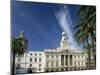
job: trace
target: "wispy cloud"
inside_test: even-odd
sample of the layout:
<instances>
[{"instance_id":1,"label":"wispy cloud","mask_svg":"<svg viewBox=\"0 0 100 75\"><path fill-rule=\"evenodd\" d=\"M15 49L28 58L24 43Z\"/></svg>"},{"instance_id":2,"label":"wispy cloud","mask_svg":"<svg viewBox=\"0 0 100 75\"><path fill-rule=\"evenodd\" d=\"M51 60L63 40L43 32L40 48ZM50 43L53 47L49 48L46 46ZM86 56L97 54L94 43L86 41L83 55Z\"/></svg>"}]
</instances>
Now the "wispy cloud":
<instances>
[{"instance_id":1,"label":"wispy cloud","mask_svg":"<svg viewBox=\"0 0 100 75\"><path fill-rule=\"evenodd\" d=\"M70 43L70 47L75 49L79 49L79 46L78 48L77 44L74 39L73 34L69 26L73 25L69 12L69 10L67 6L63 6L63 7L59 9L61 10L56 11L55 14L57 20L60 26L63 30L64 31L65 31L69 41L68 42Z\"/></svg>"}]
</instances>

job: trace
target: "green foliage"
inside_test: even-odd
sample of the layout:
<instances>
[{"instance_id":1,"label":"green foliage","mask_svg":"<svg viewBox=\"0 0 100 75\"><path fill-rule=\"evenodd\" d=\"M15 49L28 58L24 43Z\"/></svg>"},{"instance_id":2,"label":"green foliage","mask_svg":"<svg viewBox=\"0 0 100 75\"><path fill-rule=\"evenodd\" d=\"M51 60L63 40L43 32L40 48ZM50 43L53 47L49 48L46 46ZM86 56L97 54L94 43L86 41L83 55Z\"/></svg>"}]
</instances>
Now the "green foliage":
<instances>
[{"instance_id":1,"label":"green foliage","mask_svg":"<svg viewBox=\"0 0 100 75\"><path fill-rule=\"evenodd\" d=\"M15 54L15 55L19 55L19 56L24 54L25 50L25 48L23 44L23 38L19 38L17 39L13 38L12 41L12 52L16 53Z\"/></svg>"},{"instance_id":2,"label":"green foliage","mask_svg":"<svg viewBox=\"0 0 100 75\"><path fill-rule=\"evenodd\" d=\"M94 62L96 58L95 57L96 40L96 7L94 6L81 6L78 10L77 14L79 18L79 20L77 24L74 28L76 31L75 36L74 34L75 38L76 42L77 40L78 45L82 45L81 44L83 45L85 50L87 50L84 52L88 54L88 68L91 68L91 52L90 54L91 50L94 51L94 57L93 55L94 59Z\"/></svg>"},{"instance_id":3,"label":"green foliage","mask_svg":"<svg viewBox=\"0 0 100 75\"><path fill-rule=\"evenodd\" d=\"M75 39L79 45L82 44L84 44L84 47L88 47L86 46L90 47L88 46L91 45L91 41L92 43L96 42L96 7L94 6L81 6L78 10L77 14L80 20L79 20L77 24L74 28L76 31L75 35Z\"/></svg>"}]
</instances>

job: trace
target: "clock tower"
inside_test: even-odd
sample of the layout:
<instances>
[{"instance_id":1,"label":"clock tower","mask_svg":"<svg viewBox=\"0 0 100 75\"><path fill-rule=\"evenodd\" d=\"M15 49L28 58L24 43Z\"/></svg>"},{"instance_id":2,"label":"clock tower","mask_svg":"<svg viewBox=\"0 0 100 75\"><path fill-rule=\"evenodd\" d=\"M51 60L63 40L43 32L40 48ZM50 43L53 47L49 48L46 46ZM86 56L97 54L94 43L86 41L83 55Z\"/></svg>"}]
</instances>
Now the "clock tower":
<instances>
[{"instance_id":1,"label":"clock tower","mask_svg":"<svg viewBox=\"0 0 100 75\"><path fill-rule=\"evenodd\" d=\"M24 31L21 31L18 38L22 38L22 42L25 48L25 50L27 50L28 44L28 40L25 38Z\"/></svg>"},{"instance_id":2,"label":"clock tower","mask_svg":"<svg viewBox=\"0 0 100 75\"><path fill-rule=\"evenodd\" d=\"M68 47L68 39L65 33L66 32L62 32L62 37L60 43L60 49L67 49Z\"/></svg>"}]
</instances>

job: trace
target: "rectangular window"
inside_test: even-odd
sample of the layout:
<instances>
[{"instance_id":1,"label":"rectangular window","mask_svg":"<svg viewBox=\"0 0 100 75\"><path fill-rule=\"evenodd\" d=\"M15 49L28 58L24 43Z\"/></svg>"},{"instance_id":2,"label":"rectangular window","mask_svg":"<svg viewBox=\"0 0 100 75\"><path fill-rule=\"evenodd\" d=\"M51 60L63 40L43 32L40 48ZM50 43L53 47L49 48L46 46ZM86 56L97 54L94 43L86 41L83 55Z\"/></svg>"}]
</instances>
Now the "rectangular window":
<instances>
[{"instance_id":1,"label":"rectangular window","mask_svg":"<svg viewBox=\"0 0 100 75\"><path fill-rule=\"evenodd\" d=\"M28 65L31 67L32 67L32 64Z\"/></svg>"},{"instance_id":2,"label":"rectangular window","mask_svg":"<svg viewBox=\"0 0 100 75\"><path fill-rule=\"evenodd\" d=\"M41 64L39 64L39 67L41 67Z\"/></svg>"},{"instance_id":3,"label":"rectangular window","mask_svg":"<svg viewBox=\"0 0 100 75\"><path fill-rule=\"evenodd\" d=\"M40 54L39 54L40 56L42 55Z\"/></svg>"},{"instance_id":4,"label":"rectangular window","mask_svg":"<svg viewBox=\"0 0 100 75\"><path fill-rule=\"evenodd\" d=\"M34 55L37 56L37 54Z\"/></svg>"},{"instance_id":5,"label":"rectangular window","mask_svg":"<svg viewBox=\"0 0 100 75\"><path fill-rule=\"evenodd\" d=\"M56 56L57 58L59 57L57 56Z\"/></svg>"},{"instance_id":6,"label":"rectangular window","mask_svg":"<svg viewBox=\"0 0 100 75\"><path fill-rule=\"evenodd\" d=\"M38 70L41 71L41 69Z\"/></svg>"},{"instance_id":7,"label":"rectangular window","mask_svg":"<svg viewBox=\"0 0 100 75\"><path fill-rule=\"evenodd\" d=\"M30 62L32 62L32 58L30 58Z\"/></svg>"},{"instance_id":8,"label":"rectangular window","mask_svg":"<svg viewBox=\"0 0 100 75\"><path fill-rule=\"evenodd\" d=\"M31 56L33 55L31 54L30 54Z\"/></svg>"},{"instance_id":9,"label":"rectangular window","mask_svg":"<svg viewBox=\"0 0 100 75\"><path fill-rule=\"evenodd\" d=\"M35 58L35 62L37 62L37 58Z\"/></svg>"},{"instance_id":10,"label":"rectangular window","mask_svg":"<svg viewBox=\"0 0 100 75\"><path fill-rule=\"evenodd\" d=\"M39 62L41 62L41 58L39 58Z\"/></svg>"},{"instance_id":11,"label":"rectangular window","mask_svg":"<svg viewBox=\"0 0 100 75\"><path fill-rule=\"evenodd\" d=\"M49 55L46 55L47 58L49 58Z\"/></svg>"},{"instance_id":12,"label":"rectangular window","mask_svg":"<svg viewBox=\"0 0 100 75\"><path fill-rule=\"evenodd\" d=\"M53 54L52 57L54 57Z\"/></svg>"}]
</instances>

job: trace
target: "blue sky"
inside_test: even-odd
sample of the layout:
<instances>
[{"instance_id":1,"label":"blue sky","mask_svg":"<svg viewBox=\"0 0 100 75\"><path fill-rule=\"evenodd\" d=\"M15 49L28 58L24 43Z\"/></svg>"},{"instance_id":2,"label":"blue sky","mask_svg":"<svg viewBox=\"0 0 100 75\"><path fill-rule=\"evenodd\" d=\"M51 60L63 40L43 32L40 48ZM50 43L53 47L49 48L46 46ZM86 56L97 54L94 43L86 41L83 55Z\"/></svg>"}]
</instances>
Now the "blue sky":
<instances>
[{"instance_id":1,"label":"blue sky","mask_svg":"<svg viewBox=\"0 0 100 75\"><path fill-rule=\"evenodd\" d=\"M61 39L61 35L62 31L65 31L67 35L69 38L69 43L70 41L72 45L70 45L71 47L76 48L76 42L74 40L73 35L75 31L74 31L73 27L74 27L76 23L78 18L76 14L77 10L79 7L78 5L74 5L58 4L43 3L29 2L19 2L13 1L12 4L12 36L14 37L18 37L19 33L23 30L25 34L25 36L27 39L29 43L28 44L28 49L31 50L40 50L47 49L51 48L49 49L57 48L59 45Z\"/></svg>"}]
</instances>

